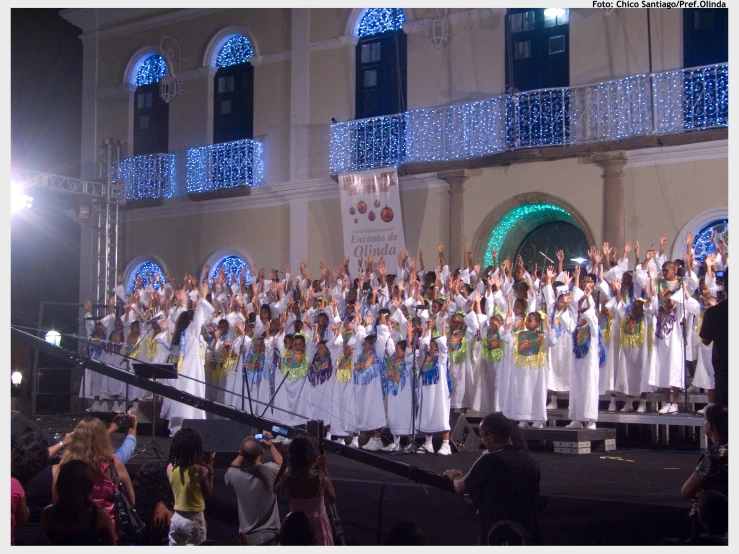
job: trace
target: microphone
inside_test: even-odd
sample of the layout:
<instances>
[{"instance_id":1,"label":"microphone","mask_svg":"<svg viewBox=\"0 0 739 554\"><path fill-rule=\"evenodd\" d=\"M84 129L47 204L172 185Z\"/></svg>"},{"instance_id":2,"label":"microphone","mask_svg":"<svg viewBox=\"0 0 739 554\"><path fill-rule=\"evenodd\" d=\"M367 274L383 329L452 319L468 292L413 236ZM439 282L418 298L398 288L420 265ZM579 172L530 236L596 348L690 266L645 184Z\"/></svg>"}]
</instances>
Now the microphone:
<instances>
[{"instance_id":1,"label":"microphone","mask_svg":"<svg viewBox=\"0 0 739 554\"><path fill-rule=\"evenodd\" d=\"M158 321L163 318L163 315L159 315L146 322L147 325L150 325Z\"/></svg>"}]
</instances>

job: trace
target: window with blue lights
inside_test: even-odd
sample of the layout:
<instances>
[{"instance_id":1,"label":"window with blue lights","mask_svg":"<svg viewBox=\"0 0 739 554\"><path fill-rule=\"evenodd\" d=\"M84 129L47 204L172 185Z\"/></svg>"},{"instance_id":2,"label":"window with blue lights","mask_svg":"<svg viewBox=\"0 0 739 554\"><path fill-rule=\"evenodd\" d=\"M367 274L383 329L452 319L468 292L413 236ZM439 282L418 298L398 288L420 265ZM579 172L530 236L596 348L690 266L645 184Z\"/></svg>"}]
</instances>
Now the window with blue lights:
<instances>
[{"instance_id":1,"label":"window with blue lights","mask_svg":"<svg viewBox=\"0 0 739 554\"><path fill-rule=\"evenodd\" d=\"M158 55L150 55L139 68L136 77L136 90L134 94L134 139L133 152L134 156L163 153L168 153L168 104L159 96L159 83L166 74L167 70L167 64L163 57Z\"/></svg>"},{"instance_id":2,"label":"window with blue lights","mask_svg":"<svg viewBox=\"0 0 739 554\"><path fill-rule=\"evenodd\" d=\"M683 17L683 63L685 68L697 67L728 62L728 9L681 9Z\"/></svg>"},{"instance_id":3,"label":"window with blue lights","mask_svg":"<svg viewBox=\"0 0 739 554\"><path fill-rule=\"evenodd\" d=\"M225 274L225 278L226 282L229 286L233 284L238 284L242 275L245 275L246 284L251 284L251 275L249 266L243 259L234 255L223 258L211 268L209 278L217 278L220 269L222 268Z\"/></svg>"},{"instance_id":4,"label":"window with blue lights","mask_svg":"<svg viewBox=\"0 0 739 554\"><path fill-rule=\"evenodd\" d=\"M217 70L214 85L214 106L213 139L214 144L253 138L254 70L249 60L254 54L253 49L248 39L242 35L238 35L231 38L225 43L218 54L216 62Z\"/></svg>"},{"instance_id":5,"label":"window with blue lights","mask_svg":"<svg viewBox=\"0 0 739 554\"><path fill-rule=\"evenodd\" d=\"M401 28L406 19L403 10L399 8L372 8L367 10L360 21L358 34L360 38L356 48L356 119L361 119L404 112L407 108L407 37Z\"/></svg>"},{"instance_id":6,"label":"window with blue lights","mask_svg":"<svg viewBox=\"0 0 739 554\"><path fill-rule=\"evenodd\" d=\"M720 219L712 222L702 228L695 234L693 242L693 248L696 260L704 261L706 255L716 253L716 249L713 242L715 234L715 242L718 243L719 239L723 238L727 246L728 253L728 219Z\"/></svg>"},{"instance_id":7,"label":"window with blue lights","mask_svg":"<svg viewBox=\"0 0 739 554\"><path fill-rule=\"evenodd\" d=\"M165 284L165 280L164 273L159 265L154 262L145 262L139 265L130 273L126 288L126 292L129 294L135 290L138 277L141 277L143 289L147 287L149 283L152 283L153 289L157 290ZM159 281L155 280L158 275Z\"/></svg>"}]
</instances>

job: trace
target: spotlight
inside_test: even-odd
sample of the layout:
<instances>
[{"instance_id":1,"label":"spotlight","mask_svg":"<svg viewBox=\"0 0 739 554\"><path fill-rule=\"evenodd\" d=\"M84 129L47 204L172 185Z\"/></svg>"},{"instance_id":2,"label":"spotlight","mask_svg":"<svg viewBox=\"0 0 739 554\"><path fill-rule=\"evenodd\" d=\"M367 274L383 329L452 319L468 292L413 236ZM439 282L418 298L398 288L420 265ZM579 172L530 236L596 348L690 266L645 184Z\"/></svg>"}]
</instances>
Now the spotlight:
<instances>
[{"instance_id":1,"label":"spotlight","mask_svg":"<svg viewBox=\"0 0 739 554\"><path fill-rule=\"evenodd\" d=\"M17 370L11 373L11 381L13 386L16 387L20 387L22 380L22 373Z\"/></svg>"},{"instance_id":2,"label":"spotlight","mask_svg":"<svg viewBox=\"0 0 739 554\"><path fill-rule=\"evenodd\" d=\"M586 258L578 257L579 258L574 258L569 261L575 262L579 265L580 265L586 261L588 260Z\"/></svg>"},{"instance_id":3,"label":"spotlight","mask_svg":"<svg viewBox=\"0 0 739 554\"><path fill-rule=\"evenodd\" d=\"M33 198L34 197L24 194L23 186L15 182L11 182L11 212L14 213L22 210L26 208L32 208Z\"/></svg>"},{"instance_id":4,"label":"spotlight","mask_svg":"<svg viewBox=\"0 0 739 554\"><path fill-rule=\"evenodd\" d=\"M60 346L61 335L59 332L52 330L45 335L45 341L56 346Z\"/></svg>"},{"instance_id":5,"label":"spotlight","mask_svg":"<svg viewBox=\"0 0 739 554\"><path fill-rule=\"evenodd\" d=\"M562 8L549 8L544 10L544 16L547 18L553 18L558 17L564 15L566 10Z\"/></svg>"}]
</instances>

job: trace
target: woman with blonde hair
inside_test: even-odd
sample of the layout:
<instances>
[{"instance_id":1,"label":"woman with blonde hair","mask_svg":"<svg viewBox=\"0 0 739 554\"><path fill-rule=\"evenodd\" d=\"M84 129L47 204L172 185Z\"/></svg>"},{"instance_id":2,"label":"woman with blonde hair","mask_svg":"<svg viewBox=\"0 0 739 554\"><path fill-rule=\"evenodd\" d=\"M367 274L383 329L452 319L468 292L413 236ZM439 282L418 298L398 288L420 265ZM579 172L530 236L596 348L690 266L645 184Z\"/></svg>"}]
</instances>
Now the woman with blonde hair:
<instances>
[{"instance_id":1,"label":"woman with blonde hair","mask_svg":"<svg viewBox=\"0 0 739 554\"><path fill-rule=\"evenodd\" d=\"M57 480L60 468L66 463L72 460L80 460L85 462L93 469L94 477L94 484L91 499L94 504L105 509L110 515L115 530L115 526L113 494L118 488L118 483L114 483L111 479L110 463L113 463L119 479L123 484L123 490L133 506L135 502L135 497L131 479L123 463L115 456L111 442L104 423L95 417L87 417L78 424L74 432L60 463L53 467L52 499L55 504L58 498L57 487Z\"/></svg>"}]
</instances>

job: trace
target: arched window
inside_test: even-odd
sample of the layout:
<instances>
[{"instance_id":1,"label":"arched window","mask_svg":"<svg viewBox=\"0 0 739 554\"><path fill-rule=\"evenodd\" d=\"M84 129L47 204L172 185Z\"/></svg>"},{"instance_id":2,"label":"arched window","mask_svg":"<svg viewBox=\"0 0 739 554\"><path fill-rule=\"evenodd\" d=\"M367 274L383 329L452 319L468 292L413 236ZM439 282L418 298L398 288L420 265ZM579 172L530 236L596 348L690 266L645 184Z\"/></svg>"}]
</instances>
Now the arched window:
<instances>
[{"instance_id":1,"label":"arched window","mask_svg":"<svg viewBox=\"0 0 739 554\"><path fill-rule=\"evenodd\" d=\"M407 108L407 37L401 28L406 19L403 10L399 8L371 8L365 12L358 26L358 35L360 39L357 45L356 54L356 118L360 119L404 112Z\"/></svg>"},{"instance_id":2,"label":"arched window","mask_svg":"<svg viewBox=\"0 0 739 554\"><path fill-rule=\"evenodd\" d=\"M128 294L132 293L136 286L137 278L141 276L143 288L146 288L152 281L154 290L158 290L160 286L163 286L165 282L164 272L157 262L149 261L144 261L137 264L129 271L128 276L125 282L125 289ZM159 282L154 278L159 275Z\"/></svg>"},{"instance_id":3,"label":"arched window","mask_svg":"<svg viewBox=\"0 0 739 554\"><path fill-rule=\"evenodd\" d=\"M133 156L168 152L168 105L159 95L159 83L167 72L167 65L165 59L158 55L150 55L140 67L136 75L136 90L134 96L134 135Z\"/></svg>"},{"instance_id":4,"label":"arched window","mask_svg":"<svg viewBox=\"0 0 739 554\"><path fill-rule=\"evenodd\" d=\"M216 60L217 72L215 76L213 143L220 143L253 138L253 127L254 69L248 60L255 54L248 39L242 35L237 35L227 40L220 50Z\"/></svg>"},{"instance_id":5,"label":"arched window","mask_svg":"<svg viewBox=\"0 0 739 554\"><path fill-rule=\"evenodd\" d=\"M693 248L696 260L704 261L706 254L711 254L716 252L712 239L714 232L716 235L716 240L718 243L719 238L723 237L727 245L728 251L728 219L720 219L711 222L700 229L695 235L693 242Z\"/></svg>"},{"instance_id":6,"label":"arched window","mask_svg":"<svg viewBox=\"0 0 739 554\"><path fill-rule=\"evenodd\" d=\"M225 278L226 282L229 286L233 284L238 284L240 278L245 273L246 284L251 284L251 275L249 265L241 257L234 255L230 255L220 259L212 267L210 273L209 278L216 278L221 267L225 274Z\"/></svg>"}]
</instances>

